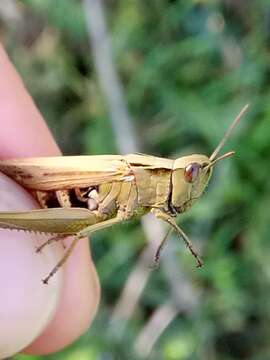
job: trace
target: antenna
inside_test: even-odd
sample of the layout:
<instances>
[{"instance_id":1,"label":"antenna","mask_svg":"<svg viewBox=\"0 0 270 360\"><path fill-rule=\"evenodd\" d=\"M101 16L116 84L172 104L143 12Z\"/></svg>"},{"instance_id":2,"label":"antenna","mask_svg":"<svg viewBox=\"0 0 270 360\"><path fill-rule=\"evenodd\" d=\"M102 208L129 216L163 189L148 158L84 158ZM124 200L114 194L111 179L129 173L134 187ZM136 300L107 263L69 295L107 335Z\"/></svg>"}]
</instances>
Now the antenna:
<instances>
[{"instance_id":1,"label":"antenna","mask_svg":"<svg viewBox=\"0 0 270 360\"><path fill-rule=\"evenodd\" d=\"M212 162L216 157L230 136L232 132L235 127L239 122L244 114L247 110L249 106L249 104L246 104L231 124L226 132L220 142L215 149L210 157L210 161Z\"/></svg>"}]
</instances>

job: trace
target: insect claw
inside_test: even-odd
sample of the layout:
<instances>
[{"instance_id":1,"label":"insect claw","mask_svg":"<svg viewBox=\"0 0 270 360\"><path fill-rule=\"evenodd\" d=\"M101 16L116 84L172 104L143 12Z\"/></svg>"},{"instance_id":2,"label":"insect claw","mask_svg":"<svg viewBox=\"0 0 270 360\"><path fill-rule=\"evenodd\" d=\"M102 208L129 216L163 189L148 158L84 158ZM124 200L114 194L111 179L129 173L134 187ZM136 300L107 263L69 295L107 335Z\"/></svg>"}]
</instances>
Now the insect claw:
<instances>
[{"instance_id":1,"label":"insect claw","mask_svg":"<svg viewBox=\"0 0 270 360\"><path fill-rule=\"evenodd\" d=\"M197 266L195 267L200 268L204 265L204 262L199 258L196 259L197 263Z\"/></svg>"},{"instance_id":2,"label":"insect claw","mask_svg":"<svg viewBox=\"0 0 270 360\"><path fill-rule=\"evenodd\" d=\"M46 278L42 279L43 284L48 285L49 279L56 273L59 268L60 267L55 267L47 276Z\"/></svg>"},{"instance_id":3,"label":"insect claw","mask_svg":"<svg viewBox=\"0 0 270 360\"><path fill-rule=\"evenodd\" d=\"M41 245L36 247L36 253L41 253L43 248L46 246L43 244Z\"/></svg>"},{"instance_id":4,"label":"insect claw","mask_svg":"<svg viewBox=\"0 0 270 360\"><path fill-rule=\"evenodd\" d=\"M41 253L41 249L42 251L41 246L36 246L35 249L36 254L37 253Z\"/></svg>"},{"instance_id":5,"label":"insect claw","mask_svg":"<svg viewBox=\"0 0 270 360\"><path fill-rule=\"evenodd\" d=\"M48 277L44 278L46 279L42 279L42 283L46 285L48 285Z\"/></svg>"}]
</instances>

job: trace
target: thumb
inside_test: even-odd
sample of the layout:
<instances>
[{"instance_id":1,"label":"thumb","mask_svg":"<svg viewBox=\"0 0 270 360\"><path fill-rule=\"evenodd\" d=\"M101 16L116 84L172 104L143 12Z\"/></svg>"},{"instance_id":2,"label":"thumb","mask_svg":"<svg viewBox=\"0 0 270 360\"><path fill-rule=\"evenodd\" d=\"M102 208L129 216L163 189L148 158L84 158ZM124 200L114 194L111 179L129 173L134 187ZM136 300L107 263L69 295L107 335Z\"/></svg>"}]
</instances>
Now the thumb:
<instances>
[{"instance_id":1,"label":"thumb","mask_svg":"<svg viewBox=\"0 0 270 360\"><path fill-rule=\"evenodd\" d=\"M1 255L0 270L0 284L5 291L1 291L0 304L0 317L1 321L0 334L0 358L8 357L24 348L32 342L41 333L52 318L56 310L61 290L62 281L61 270L58 275L51 279L50 286L46 286L42 283L41 279L49 273L61 255L62 247L56 244L48 247L38 254L34 251L36 247L47 238L43 235L32 234L20 231L16 231L0 230L0 251ZM37 206L31 196L22 188L4 175L0 175L0 211L25 210L36 208Z\"/></svg>"}]
</instances>

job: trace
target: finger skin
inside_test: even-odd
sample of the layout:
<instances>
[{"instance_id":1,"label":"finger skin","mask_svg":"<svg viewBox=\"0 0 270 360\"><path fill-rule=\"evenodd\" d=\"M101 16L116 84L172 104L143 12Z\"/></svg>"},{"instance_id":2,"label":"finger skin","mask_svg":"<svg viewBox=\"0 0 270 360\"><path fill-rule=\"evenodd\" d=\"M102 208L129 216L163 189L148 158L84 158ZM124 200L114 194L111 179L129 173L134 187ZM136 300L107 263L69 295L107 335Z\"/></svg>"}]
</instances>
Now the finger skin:
<instances>
[{"instance_id":1,"label":"finger skin","mask_svg":"<svg viewBox=\"0 0 270 360\"><path fill-rule=\"evenodd\" d=\"M0 359L5 358L10 356L24 347L35 339L37 335L41 333L52 318L58 305L61 293L63 280L62 272L53 281L50 288L45 289L40 280L50 269L57 260L57 252L60 257L60 252L56 247L47 249L39 257L34 251L42 237L21 232L13 231L12 232L0 230L0 282L1 286L0 309ZM14 182L7 177L1 174L0 177L0 210L29 209L37 207L30 195Z\"/></svg>"},{"instance_id":2,"label":"finger skin","mask_svg":"<svg viewBox=\"0 0 270 360\"><path fill-rule=\"evenodd\" d=\"M82 239L63 268L63 280L59 285L59 300L54 310L54 315L45 328L41 334L37 333L37 337L24 351L30 354L45 354L57 351L66 346L84 332L94 318L100 298L100 289L96 271L89 252L88 241ZM53 156L61 154L52 137L44 121L24 87L22 82L8 58L3 48L0 45L0 118L3 125L0 132L0 158L8 158L34 156ZM30 206L28 201L21 201L21 208L36 207L33 202ZM13 199L9 199L10 207L15 209L17 197L14 195ZM14 248L14 259L19 258L22 252L18 253ZM55 252L59 257L59 247L55 246ZM18 237L17 241L23 242L16 232ZM40 288L39 281L35 287ZM10 287L14 280L10 279ZM0 184L0 197L1 195L1 182Z\"/></svg>"}]
</instances>

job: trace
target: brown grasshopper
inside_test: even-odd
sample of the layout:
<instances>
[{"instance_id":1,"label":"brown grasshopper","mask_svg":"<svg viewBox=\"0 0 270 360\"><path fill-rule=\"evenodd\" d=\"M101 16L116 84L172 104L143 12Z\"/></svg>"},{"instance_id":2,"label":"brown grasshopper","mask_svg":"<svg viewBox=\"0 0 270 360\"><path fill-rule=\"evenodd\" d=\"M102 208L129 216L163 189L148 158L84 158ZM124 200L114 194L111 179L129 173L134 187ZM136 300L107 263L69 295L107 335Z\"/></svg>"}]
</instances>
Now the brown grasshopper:
<instances>
[{"instance_id":1,"label":"brown grasshopper","mask_svg":"<svg viewBox=\"0 0 270 360\"><path fill-rule=\"evenodd\" d=\"M32 193L42 208L38 210L7 212L0 212L0 228L40 232L55 235L37 248L38 252L49 243L62 239L70 235L75 237L62 258L43 281L45 284L67 260L79 239L99 230L151 211L158 218L168 223L182 238L197 262L199 268L203 263L188 237L175 222L175 217L190 208L196 200L200 198L211 176L213 167L217 162L234 154L233 150L218 157L219 152L229 137L233 129L247 109L247 104L235 119L210 157L198 154L184 156L174 160L139 154L132 154L123 156L117 155L51 157L0 160L0 170ZM158 248L154 262L158 263L161 251L168 237L169 231Z\"/></svg>"}]
</instances>

